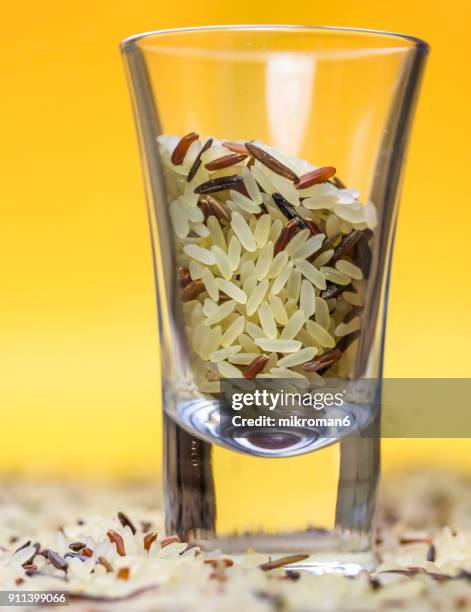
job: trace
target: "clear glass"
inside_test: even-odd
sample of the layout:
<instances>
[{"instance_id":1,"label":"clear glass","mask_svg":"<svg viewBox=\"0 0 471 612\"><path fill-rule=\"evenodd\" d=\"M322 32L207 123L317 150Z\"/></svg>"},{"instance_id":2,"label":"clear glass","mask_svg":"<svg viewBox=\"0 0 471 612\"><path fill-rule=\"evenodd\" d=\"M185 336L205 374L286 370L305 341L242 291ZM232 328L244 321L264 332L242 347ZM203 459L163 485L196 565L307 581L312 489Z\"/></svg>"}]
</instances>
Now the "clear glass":
<instances>
[{"instance_id":1,"label":"clear glass","mask_svg":"<svg viewBox=\"0 0 471 612\"><path fill-rule=\"evenodd\" d=\"M308 160L314 167L291 161L297 169L334 165L342 183L330 178L320 189L356 188L363 206L355 205L362 215L366 202L373 202L378 220L370 234L365 223L354 225L336 220L325 221L333 209L306 211L329 237L340 240L358 227L363 236L353 252L370 259L368 280L351 282L364 293L359 332L352 333L334 370L346 380L381 379L388 281L403 163L419 84L428 48L422 40L396 34L348 29L295 26L226 26L153 32L131 37L121 45L130 86L146 182L158 304L165 431L165 505L167 530L206 548L221 548L230 554L244 553L248 547L272 554L302 553L310 556L297 564L315 571L338 569L347 572L374 565L372 526L379 472L379 411L376 405L363 425L371 434L358 433L343 437L320 434L308 444L234 444L220 438L214 425L218 418L218 397L202 384L191 313L208 298L206 285L193 301L182 297L182 283L199 282L193 270L190 280L180 278L182 240L177 240L168 209L177 189L190 189L190 206L202 210L202 196L194 200L194 187L212 178L231 175L233 167L210 173L205 164L218 156L206 157L189 186L186 178L196 154L173 167L170 154L183 135L197 131L203 144L209 136L222 141L255 141L260 148L272 147L289 159ZM312 291L331 308L330 331L333 336L338 297L330 299L317 288ZM262 210L288 221L265 192ZM276 178L243 148L238 171L249 162ZM196 225L183 242L206 246L208 238L198 236ZM245 320L262 325L258 310ZM239 212L255 227L254 215L238 208ZM226 200L224 205L233 217L237 205ZM328 349L313 343L320 356ZM208 365L209 372L219 372L215 363ZM242 288L242 275L232 279ZM160 135L177 135L177 139L162 139ZM207 265L217 275L217 268L212 261ZM344 311L359 307L342 304ZM305 334L299 344L308 345ZM287 300L285 287L279 294ZM234 312L227 321L237 318Z\"/></svg>"}]
</instances>

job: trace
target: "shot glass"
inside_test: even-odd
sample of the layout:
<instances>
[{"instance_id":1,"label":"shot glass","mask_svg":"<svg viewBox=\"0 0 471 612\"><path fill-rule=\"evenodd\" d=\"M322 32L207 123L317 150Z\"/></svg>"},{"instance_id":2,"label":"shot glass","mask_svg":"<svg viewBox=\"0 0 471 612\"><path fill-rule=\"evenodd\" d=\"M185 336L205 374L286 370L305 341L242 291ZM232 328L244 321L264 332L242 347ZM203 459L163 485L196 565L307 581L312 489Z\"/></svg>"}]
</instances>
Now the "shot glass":
<instances>
[{"instance_id":1,"label":"shot glass","mask_svg":"<svg viewBox=\"0 0 471 612\"><path fill-rule=\"evenodd\" d=\"M130 37L122 42L146 184L158 308L164 424L164 493L167 530L203 547L242 556L250 548L273 555L294 555L295 566L317 572L336 570L350 572L374 565L372 530L380 463L380 397L388 283L402 169L421 76L428 48L422 40L398 34L342 28L261 25L208 27L151 32ZM333 421L300 421L307 411L300 399L291 412L303 425L282 426L265 421L255 429L232 416L220 386L227 381L246 395L264 386L287 393L296 389L312 396L333 388L357 392L363 380L375 381L367 395L335 407L335 416L351 424L344 429ZM259 406L252 415L270 417L274 407Z\"/></svg>"}]
</instances>

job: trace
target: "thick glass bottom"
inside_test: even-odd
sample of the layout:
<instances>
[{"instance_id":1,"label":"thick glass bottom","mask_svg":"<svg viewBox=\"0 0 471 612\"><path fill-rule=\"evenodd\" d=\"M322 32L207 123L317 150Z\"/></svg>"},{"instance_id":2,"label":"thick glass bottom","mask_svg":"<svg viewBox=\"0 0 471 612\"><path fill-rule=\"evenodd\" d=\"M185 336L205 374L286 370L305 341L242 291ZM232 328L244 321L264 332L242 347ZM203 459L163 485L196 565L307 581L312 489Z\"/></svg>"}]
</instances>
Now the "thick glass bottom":
<instances>
[{"instance_id":1,"label":"thick glass bottom","mask_svg":"<svg viewBox=\"0 0 471 612\"><path fill-rule=\"evenodd\" d=\"M371 547L373 518L379 467L379 441L377 437L349 438L339 441L329 440L329 444L302 455L262 457L240 452L207 442L186 431L166 414L165 501L167 531L209 550L220 550L229 555L242 555L251 550L269 555L273 558L305 553L309 557L288 567L293 570L304 569L317 573L337 571L352 575L363 569L372 570L376 561Z\"/></svg>"},{"instance_id":2,"label":"thick glass bottom","mask_svg":"<svg viewBox=\"0 0 471 612\"><path fill-rule=\"evenodd\" d=\"M317 575L326 573L337 572L347 575L355 575L362 571L373 571L378 564L378 560L373 549L369 547L362 551L352 552L346 552L342 549L350 547L356 548L359 544L334 533L327 532L321 533L298 532L291 534L249 534L241 536L231 536L207 540L195 538L193 542L206 551L221 550L226 554L230 555L237 561L238 555L242 564L246 558L247 551L253 550L259 553L267 554L272 560L287 559L287 563L281 566L291 571L306 571ZM306 558L293 562L288 557L307 554Z\"/></svg>"}]
</instances>

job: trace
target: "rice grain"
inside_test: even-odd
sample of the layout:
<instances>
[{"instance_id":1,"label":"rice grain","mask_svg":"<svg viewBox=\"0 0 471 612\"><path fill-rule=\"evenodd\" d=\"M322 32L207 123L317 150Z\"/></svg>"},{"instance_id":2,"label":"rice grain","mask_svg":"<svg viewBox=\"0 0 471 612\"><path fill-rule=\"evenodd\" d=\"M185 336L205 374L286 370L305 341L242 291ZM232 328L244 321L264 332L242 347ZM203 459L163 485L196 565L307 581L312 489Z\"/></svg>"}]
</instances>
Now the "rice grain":
<instances>
[{"instance_id":1,"label":"rice grain","mask_svg":"<svg viewBox=\"0 0 471 612\"><path fill-rule=\"evenodd\" d=\"M210 266L215 264L215 259L213 253L207 249L198 246L193 244L188 245L184 246L183 251L185 254L199 262Z\"/></svg>"},{"instance_id":2,"label":"rice grain","mask_svg":"<svg viewBox=\"0 0 471 612\"><path fill-rule=\"evenodd\" d=\"M286 368L300 365L306 362L311 360L317 353L318 349L315 347L308 347L302 349L295 353L290 354L282 358L278 361L278 365Z\"/></svg>"},{"instance_id":3,"label":"rice grain","mask_svg":"<svg viewBox=\"0 0 471 612\"><path fill-rule=\"evenodd\" d=\"M270 339L263 337L255 339L255 343L261 348L266 351L269 351L285 353L292 353L300 350L302 346L301 342L295 340L285 339Z\"/></svg>"},{"instance_id":4,"label":"rice grain","mask_svg":"<svg viewBox=\"0 0 471 612\"><path fill-rule=\"evenodd\" d=\"M222 278L218 278L215 282L218 289L222 291L231 298L237 302L241 304L246 304L247 300L247 296L245 292L238 287L232 282Z\"/></svg>"},{"instance_id":5,"label":"rice grain","mask_svg":"<svg viewBox=\"0 0 471 612\"><path fill-rule=\"evenodd\" d=\"M317 342L323 347L330 348L334 348L336 343L333 337L318 323L311 320L306 321L306 328L308 332L314 339Z\"/></svg>"},{"instance_id":6,"label":"rice grain","mask_svg":"<svg viewBox=\"0 0 471 612\"><path fill-rule=\"evenodd\" d=\"M221 321L234 311L236 304L235 300L231 300L226 302L219 306L205 319L204 323L206 326L210 326L220 322Z\"/></svg>"},{"instance_id":7,"label":"rice grain","mask_svg":"<svg viewBox=\"0 0 471 612\"><path fill-rule=\"evenodd\" d=\"M335 268L340 272L348 276L353 279L360 280L363 278L363 274L360 268L347 260L339 259L335 264Z\"/></svg>"},{"instance_id":8,"label":"rice grain","mask_svg":"<svg viewBox=\"0 0 471 612\"><path fill-rule=\"evenodd\" d=\"M322 290L326 288L326 281L324 275L316 268L306 260L296 260L295 265L298 270L302 273L304 277L308 280L315 286Z\"/></svg>"},{"instance_id":9,"label":"rice grain","mask_svg":"<svg viewBox=\"0 0 471 612\"><path fill-rule=\"evenodd\" d=\"M235 342L238 337L243 333L246 324L246 320L244 316L240 315L230 324L222 335L220 343L222 347L228 347ZM246 350L243 345L244 350Z\"/></svg>"},{"instance_id":10,"label":"rice grain","mask_svg":"<svg viewBox=\"0 0 471 612\"><path fill-rule=\"evenodd\" d=\"M255 313L264 298L269 286L268 280L265 279L261 281L249 296L246 305L247 315L250 316Z\"/></svg>"},{"instance_id":11,"label":"rice grain","mask_svg":"<svg viewBox=\"0 0 471 612\"><path fill-rule=\"evenodd\" d=\"M310 281L303 279L301 284L300 295L300 307L304 312L307 319L314 315L316 308L316 299L314 287Z\"/></svg>"},{"instance_id":12,"label":"rice grain","mask_svg":"<svg viewBox=\"0 0 471 612\"><path fill-rule=\"evenodd\" d=\"M273 260L274 249L272 241L266 243L264 247L261 250L256 263L255 268L255 274L256 278L260 281L264 279L268 274L271 264Z\"/></svg>"},{"instance_id":13,"label":"rice grain","mask_svg":"<svg viewBox=\"0 0 471 612\"><path fill-rule=\"evenodd\" d=\"M269 306L265 300L260 305L258 310L258 314L261 326L264 333L267 338L273 339L277 337L277 329L274 316L272 310Z\"/></svg>"},{"instance_id":14,"label":"rice grain","mask_svg":"<svg viewBox=\"0 0 471 612\"><path fill-rule=\"evenodd\" d=\"M253 235L245 219L237 212L233 212L231 224L234 231L237 237L242 245L247 251L252 252L256 250L257 246Z\"/></svg>"},{"instance_id":15,"label":"rice grain","mask_svg":"<svg viewBox=\"0 0 471 612\"><path fill-rule=\"evenodd\" d=\"M289 318L288 322L284 328L280 335L281 339L291 340L296 336L303 326L306 320L305 312L301 310L296 310L293 315Z\"/></svg>"}]
</instances>

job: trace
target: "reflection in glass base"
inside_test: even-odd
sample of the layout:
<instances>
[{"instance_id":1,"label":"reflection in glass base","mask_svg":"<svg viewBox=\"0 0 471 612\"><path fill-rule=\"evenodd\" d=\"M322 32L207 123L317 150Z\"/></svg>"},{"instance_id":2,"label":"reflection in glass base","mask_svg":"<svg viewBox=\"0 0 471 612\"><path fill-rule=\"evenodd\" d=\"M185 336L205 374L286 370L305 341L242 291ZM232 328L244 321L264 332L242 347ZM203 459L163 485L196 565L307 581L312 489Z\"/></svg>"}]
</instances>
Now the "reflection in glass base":
<instances>
[{"instance_id":1,"label":"reflection in glass base","mask_svg":"<svg viewBox=\"0 0 471 612\"><path fill-rule=\"evenodd\" d=\"M175 410L169 411L169 415L173 420L190 433L210 443L216 444L240 452L261 457L286 457L304 454L323 448L344 438L360 432L369 424L372 418L373 410L363 404L346 403L342 406L330 409L329 418L343 418L348 415L351 423L348 428L342 428L327 426L287 428L283 429L266 427L262 430L251 433L247 431L245 436L237 437L220 437L220 413L221 403L217 400L203 397L195 399L179 399ZM240 426L236 431L244 431Z\"/></svg>"}]
</instances>

